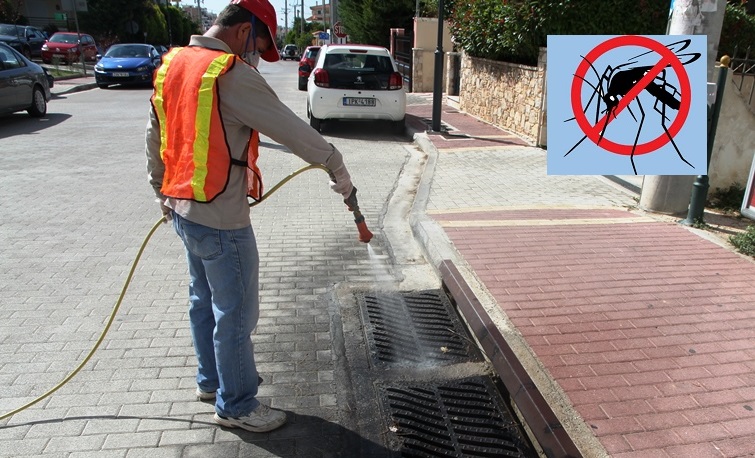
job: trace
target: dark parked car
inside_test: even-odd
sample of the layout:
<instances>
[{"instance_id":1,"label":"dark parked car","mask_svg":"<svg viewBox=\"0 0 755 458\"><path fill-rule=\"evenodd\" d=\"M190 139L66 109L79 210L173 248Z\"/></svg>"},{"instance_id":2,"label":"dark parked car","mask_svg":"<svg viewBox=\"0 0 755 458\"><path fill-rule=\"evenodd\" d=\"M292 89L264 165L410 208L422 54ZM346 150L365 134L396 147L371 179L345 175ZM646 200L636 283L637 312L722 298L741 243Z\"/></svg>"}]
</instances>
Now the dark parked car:
<instances>
[{"instance_id":1,"label":"dark parked car","mask_svg":"<svg viewBox=\"0 0 755 458\"><path fill-rule=\"evenodd\" d=\"M106 88L111 84L134 85L151 85L154 71L161 65L161 55L153 45L134 43L132 44L117 44L110 47L105 55L100 58L94 68L96 84L101 88Z\"/></svg>"},{"instance_id":2,"label":"dark parked car","mask_svg":"<svg viewBox=\"0 0 755 458\"><path fill-rule=\"evenodd\" d=\"M40 66L32 62L6 44L0 42L0 114L6 114L25 110L33 117L43 117L47 111L47 103L51 97L50 89L47 72Z\"/></svg>"},{"instance_id":3,"label":"dark parked car","mask_svg":"<svg viewBox=\"0 0 755 458\"><path fill-rule=\"evenodd\" d=\"M29 59L33 56L40 56L42 47L47 39L43 31L34 27L21 25L5 24L0 24L0 40L8 44Z\"/></svg>"},{"instance_id":4,"label":"dark parked car","mask_svg":"<svg viewBox=\"0 0 755 458\"><path fill-rule=\"evenodd\" d=\"M81 55L84 55L85 60L95 61L98 53L98 48L92 36L84 33L78 34L74 32L55 32L42 47L41 57L44 63L50 63L54 57L61 61L69 63L78 61Z\"/></svg>"},{"instance_id":5,"label":"dark parked car","mask_svg":"<svg viewBox=\"0 0 755 458\"><path fill-rule=\"evenodd\" d=\"M307 89L307 80L315 63L316 56L320 49L320 46L308 46L305 50L300 59L298 73L298 89L304 91Z\"/></svg>"}]
</instances>

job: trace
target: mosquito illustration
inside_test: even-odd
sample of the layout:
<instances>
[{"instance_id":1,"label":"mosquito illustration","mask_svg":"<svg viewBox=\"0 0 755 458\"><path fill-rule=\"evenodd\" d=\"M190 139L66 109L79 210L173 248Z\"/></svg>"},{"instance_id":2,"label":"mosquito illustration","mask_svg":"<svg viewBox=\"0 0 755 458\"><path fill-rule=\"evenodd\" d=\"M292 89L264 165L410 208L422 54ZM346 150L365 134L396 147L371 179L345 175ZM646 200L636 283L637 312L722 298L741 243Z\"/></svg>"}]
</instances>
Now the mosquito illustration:
<instances>
[{"instance_id":1,"label":"mosquito illustration","mask_svg":"<svg viewBox=\"0 0 755 458\"><path fill-rule=\"evenodd\" d=\"M596 145L600 146L610 122L618 116L618 107L621 100L654 66L651 60L654 51L651 50L630 58L626 63L613 67L608 65L600 75L591 61L581 56L598 79L596 85L578 75L573 75L592 87L593 91L582 112L586 115L591 106L595 102L595 125L599 124L602 115L604 119ZM667 109L679 110L682 96L689 98L690 94L681 94L677 88L666 81L666 69L672 65L668 64L642 89L655 98L653 108L661 117L661 126L680 159L694 169L694 166L683 157L665 123L670 119L666 116ZM627 110L638 125L630 157L633 170L636 176L637 170L634 161L634 156L646 116L640 97L638 95L625 106ZM701 57L700 53L681 53L691 44L691 38L666 45L680 60L683 66L695 61ZM586 133L564 156L570 155L588 136ZM631 107L633 102L639 111L639 121ZM564 122L576 120L573 116Z\"/></svg>"}]
</instances>

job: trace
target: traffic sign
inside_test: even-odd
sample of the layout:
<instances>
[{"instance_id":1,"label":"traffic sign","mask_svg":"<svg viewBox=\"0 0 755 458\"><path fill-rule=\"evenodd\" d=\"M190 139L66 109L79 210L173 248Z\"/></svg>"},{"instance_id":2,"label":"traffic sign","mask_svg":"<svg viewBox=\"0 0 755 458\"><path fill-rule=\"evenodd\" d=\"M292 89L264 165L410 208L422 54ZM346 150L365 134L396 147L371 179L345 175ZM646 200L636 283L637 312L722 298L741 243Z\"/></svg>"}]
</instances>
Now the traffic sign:
<instances>
[{"instance_id":1,"label":"traffic sign","mask_svg":"<svg viewBox=\"0 0 755 458\"><path fill-rule=\"evenodd\" d=\"M339 20L334 24L333 29L334 33L336 37L341 38L345 38L347 35L344 28Z\"/></svg>"}]
</instances>

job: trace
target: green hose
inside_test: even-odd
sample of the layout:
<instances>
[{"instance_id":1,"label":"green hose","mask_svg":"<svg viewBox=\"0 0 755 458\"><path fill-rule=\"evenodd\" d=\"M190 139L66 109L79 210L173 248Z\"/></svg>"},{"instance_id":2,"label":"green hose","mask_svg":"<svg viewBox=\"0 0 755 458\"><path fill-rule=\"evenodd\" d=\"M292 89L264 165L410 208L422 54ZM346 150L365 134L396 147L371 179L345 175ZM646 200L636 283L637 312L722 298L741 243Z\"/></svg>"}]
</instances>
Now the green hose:
<instances>
[{"instance_id":1,"label":"green hose","mask_svg":"<svg viewBox=\"0 0 755 458\"><path fill-rule=\"evenodd\" d=\"M0 416L0 420L7 418L32 406L51 395L63 386L75 376L88 363L103 341L113 322L132 280L133 275L144 250L152 236L160 225L167 222L166 217L161 217L153 226L143 241L135 258L122 289L105 327L99 337L94 346L80 364L68 375L60 382L52 388L40 396L26 404L12 411L6 413ZM259 201L252 202L249 206L252 207L264 201L289 181L303 172L314 169L320 169L329 173L329 169L322 165L318 164L311 164L311 165L303 167L289 175L282 180L261 197Z\"/></svg>"}]
</instances>

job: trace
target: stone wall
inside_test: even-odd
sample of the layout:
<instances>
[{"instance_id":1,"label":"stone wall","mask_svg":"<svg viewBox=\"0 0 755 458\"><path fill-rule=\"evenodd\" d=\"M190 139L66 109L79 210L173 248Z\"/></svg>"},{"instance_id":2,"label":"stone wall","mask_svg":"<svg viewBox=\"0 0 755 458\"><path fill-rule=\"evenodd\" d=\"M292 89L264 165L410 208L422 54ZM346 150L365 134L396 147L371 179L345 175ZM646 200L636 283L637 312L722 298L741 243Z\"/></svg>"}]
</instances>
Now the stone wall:
<instances>
[{"instance_id":1,"label":"stone wall","mask_svg":"<svg viewBox=\"0 0 755 458\"><path fill-rule=\"evenodd\" d=\"M545 91L546 65L546 50L542 47L536 67L471 57L464 52L462 56L459 101L461 110L492 124L511 131L540 146L547 145L546 128L546 95Z\"/></svg>"}]
</instances>

